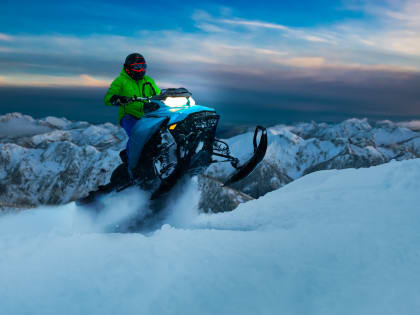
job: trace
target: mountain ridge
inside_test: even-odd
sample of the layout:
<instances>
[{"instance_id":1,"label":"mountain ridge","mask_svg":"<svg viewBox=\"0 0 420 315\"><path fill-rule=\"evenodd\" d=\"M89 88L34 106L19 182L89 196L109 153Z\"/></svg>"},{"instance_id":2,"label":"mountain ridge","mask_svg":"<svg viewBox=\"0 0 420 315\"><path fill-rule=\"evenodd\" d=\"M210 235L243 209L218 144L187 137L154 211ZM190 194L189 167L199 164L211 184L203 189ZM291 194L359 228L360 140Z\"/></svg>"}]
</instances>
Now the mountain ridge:
<instances>
[{"instance_id":1,"label":"mountain ridge","mask_svg":"<svg viewBox=\"0 0 420 315\"><path fill-rule=\"evenodd\" d=\"M118 126L109 123L94 125L84 122L70 121L64 118L49 117L37 119L18 113L10 113L0 117L0 207L7 208L13 205L19 208L30 208L45 204L61 204L75 200L108 181L112 171L120 162L119 153L125 146L127 138L123 130ZM212 178L222 182L233 169L229 164L211 166L199 180L201 191L206 190L213 197L203 196L201 204L203 210L216 212L231 210L237 207L239 203L249 200L240 196L241 192L254 199L279 188L305 175L319 170L367 167L386 163L394 159L399 160L411 159L420 157L420 133L413 122L403 124L386 121L370 124L367 119L352 118L337 124L315 123L317 122L299 123L291 126L279 125L268 128L269 142L266 158L248 178L232 186L233 189L239 191L237 195L220 187ZM253 132L247 132L225 140L229 143L233 155L244 158L251 152Z\"/></svg>"}]
</instances>

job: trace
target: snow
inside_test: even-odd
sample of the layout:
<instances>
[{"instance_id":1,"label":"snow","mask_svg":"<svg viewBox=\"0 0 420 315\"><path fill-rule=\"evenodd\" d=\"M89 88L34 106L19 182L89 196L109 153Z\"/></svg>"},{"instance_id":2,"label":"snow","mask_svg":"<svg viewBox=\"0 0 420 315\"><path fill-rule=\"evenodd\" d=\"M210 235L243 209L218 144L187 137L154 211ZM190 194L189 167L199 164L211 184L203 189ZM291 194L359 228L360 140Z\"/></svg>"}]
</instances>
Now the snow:
<instances>
[{"instance_id":1,"label":"snow","mask_svg":"<svg viewBox=\"0 0 420 315\"><path fill-rule=\"evenodd\" d=\"M66 128L69 124L70 122L66 119L60 118L62 119L55 117L49 116L45 118L45 122L54 127L62 129Z\"/></svg>"},{"instance_id":2,"label":"snow","mask_svg":"<svg viewBox=\"0 0 420 315\"><path fill-rule=\"evenodd\" d=\"M36 120L31 117L17 113L12 113L0 116L0 207L14 205L27 208L41 204L50 204L65 203L79 198L100 185L108 182L112 170L120 163L119 152L125 146L126 140L125 132L118 126L108 123L100 125L91 125L85 122L73 122L64 118L48 117ZM2 135L2 128L7 131L7 135Z\"/></svg>"},{"instance_id":3,"label":"snow","mask_svg":"<svg viewBox=\"0 0 420 315\"><path fill-rule=\"evenodd\" d=\"M132 191L107 197L105 214L94 221L73 204L0 215L0 314L360 314L417 314L420 307L420 195L420 159L392 162L371 168L322 171L309 174L259 199L242 204L234 212L206 215L197 211L199 196L195 180L171 202L165 218L154 230L144 234L103 233L109 226L141 209L147 209L146 196Z\"/></svg>"},{"instance_id":4,"label":"snow","mask_svg":"<svg viewBox=\"0 0 420 315\"><path fill-rule=\"evenodd\" d=\"M396 128L391 130L381 129L376 130L374 135L375 137L375 143L379 145L384 145L396 143L400 143L416 137L418 135L417 133L406 128L399 127L401 128Z\"/></svg>"},{"instance_id":5,"label":"snow","mask_svg":"<svg viewBox=\"0 0 420 315\"><path fill-rule=\"evenodd\" d=\"M413 121L405 122L398 123L399 126L405 127L411 129L415 131L419 131L420 129L420 121L418 120L411 120Z\"/></svg>"},{"instance_id":6,"label":"snow","mask_svg":"<svg viewBox=\"0 0 420 315\"><path fill-rule=\"evenodd\" d=\"M6 116L0 116L0 133L0 138L7 138L27 136L44 133L53 130L47 126L39 125L36 121L31 118L33 117L25 116L19 116L11 116L6 119L1 119Z\"/></svg>"},{"instance_id":7,"label":"snow","mask_svg":"<svg viewBox=\"0 0 420 315\"><path fill-rule=\"evenodd\" d=\"M399 122L395 123L391 121L387 120L383 120L385 121L379 121L378 124L388 125L389 126L393 126L398 125L396 126L404 127L410 129L414 131L419 131L420 129L420 120L415 120Z\"/></svg>"}]
</instances>

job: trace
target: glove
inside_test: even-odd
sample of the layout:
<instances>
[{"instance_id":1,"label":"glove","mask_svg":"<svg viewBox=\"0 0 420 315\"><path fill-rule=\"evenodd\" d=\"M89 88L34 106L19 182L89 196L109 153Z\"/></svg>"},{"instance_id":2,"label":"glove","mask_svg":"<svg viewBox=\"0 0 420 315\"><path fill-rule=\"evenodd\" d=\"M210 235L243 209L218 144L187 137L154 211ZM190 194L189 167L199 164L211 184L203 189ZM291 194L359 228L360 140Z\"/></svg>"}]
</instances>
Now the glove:
<instances>
[{"instance_id":1,"label":"glove","mask_svg":"<svg viewBox=\"0 0 420 315\"><path fill-rule=\"evenodd\" d=\"M130 98L126 96L114 95L110 98L110 100L111 104L115 106L120 106L128 104L130 102Z\"/></svg>"},{"instance_id":2,"label":"glove","mask_svg":"<svg viewBox=\"0 0 420 315\"><path fill-rule=\"evenodd\" d=\"M149 113L156 110L160 108L161 107L157 104L152 102L147 102L149 103L144 103L143 108L144 113Z\"/></svg>"}]
</instances>

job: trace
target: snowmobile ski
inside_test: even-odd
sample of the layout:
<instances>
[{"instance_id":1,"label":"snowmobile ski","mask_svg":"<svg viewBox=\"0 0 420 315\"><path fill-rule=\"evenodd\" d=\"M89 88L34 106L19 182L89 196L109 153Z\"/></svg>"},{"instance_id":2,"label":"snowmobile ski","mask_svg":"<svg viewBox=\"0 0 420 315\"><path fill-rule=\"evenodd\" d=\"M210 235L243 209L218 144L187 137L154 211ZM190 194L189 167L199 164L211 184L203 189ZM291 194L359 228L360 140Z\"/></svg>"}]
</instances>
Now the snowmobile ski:
<instances>
[{"instance_id":1,"label":"snowmobile ski","mask_svg":"<svg viewBox=\"0 0 420 315\"><path fill-rule=\"evenodd\" d=\"M263 159L266 153L268 141L267 136L267 129L261 126L257 126L254 133L253 143L254 147L254 153L252 157L246 162L240 166L233 164L231 165L237 170L225 181L224 186L230 185L243 179L249 175ZM257 137L259 132L261 132L260 139L257 145Z\"/></svg>"}]
</instances>

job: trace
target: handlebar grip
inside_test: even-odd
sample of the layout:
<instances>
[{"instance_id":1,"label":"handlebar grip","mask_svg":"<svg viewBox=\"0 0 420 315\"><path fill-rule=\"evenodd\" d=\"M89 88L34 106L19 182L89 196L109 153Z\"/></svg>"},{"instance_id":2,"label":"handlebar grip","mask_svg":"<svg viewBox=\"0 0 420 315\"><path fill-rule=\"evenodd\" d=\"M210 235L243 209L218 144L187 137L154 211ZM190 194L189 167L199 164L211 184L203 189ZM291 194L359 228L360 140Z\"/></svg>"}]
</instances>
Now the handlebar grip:
<instances>
[{"instance_id":1,"label":"handlebar grip","mask_svg":"<svg viewBox=\"0 0 420 315\"><path fill-rule=\"evenodd\" d=\"M147 97L137 97L135 96L130 99L134 102L137 101L148 101L151 99Z\"/></svg>"}]
</instances>

